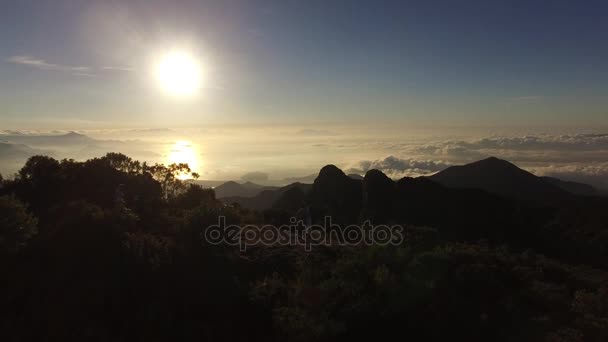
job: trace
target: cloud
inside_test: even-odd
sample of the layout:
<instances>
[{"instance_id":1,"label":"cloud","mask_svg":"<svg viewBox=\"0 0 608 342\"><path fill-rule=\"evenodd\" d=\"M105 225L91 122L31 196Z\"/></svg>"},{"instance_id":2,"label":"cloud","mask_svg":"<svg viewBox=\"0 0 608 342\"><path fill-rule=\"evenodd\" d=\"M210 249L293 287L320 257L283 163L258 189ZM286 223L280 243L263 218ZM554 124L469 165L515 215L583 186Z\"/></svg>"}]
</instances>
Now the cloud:
<instances>
[{"instance_id":1,"label":"cloud","mask_svg":"<svg viewBox=\"0 0 608 342\"><path fill-rule=\"evenodd\" d=\"M241 177L241 180L254 182L257 181L266 181L269 179L269 175L267 173L255 171L247 173Z\"/></svg>"},{"instance_id":2,"label":"cloud","mask_svg":"<svg viewBox=\"0 0 608 342\"><path fill-rule=\"evenodd\" d=\"M544 176L549 176L562 179L580 182L590 184L602 189L608 189L608 162L598 162L596 163L582 163L554 165L554 164L532 168L531 171L537 175Z\"/></svg>"},{"instance_id":3,"label":"cloud","mask_svg":"<svg viewBox=\"0 0 608 342\"><path fill-rule=\"evenodd\" d=\"M361 161L355 166L346 170L347 173L363 174L369 170L374 169L380 170L392 178L401 178L407 176L416 176L425 175L437 172L447 168L450 164L440 161L409 159L404 159L393 156L389 156L383 159Z\"/></svg>"},{"instance_id":4,"label":"cloud","mask_svg":"<svg viewBox=\"0 0 608 342\"><path fill-rule=\"evenodd\" d=\"M122 71L129 72L134 70L134 68L130 67L126 67L108 66L104 66L100 69L104 70L115 71Z\"/></svg>"},{"instance_id":5,"label":"cloud","mask_svg":"<svg viewBox=\"0 0 608 342\"><path fill-rule=\"evenodd\" d=\"M129 132L140 133L158 133L160 134L171 133L175 132L172 129L168 128L143 128L139 129L130 129Z\"/></svg>"},{"instance_id":6,"label":"cloud","mask_svg":"<svg viewBox=\"0 0 608 342\"><path fill-rule=\"evenodd\" d=\"M304 136L333 136L337 135L336 133L328 130L312 129L302 129L294 133L297 135Z\"/></svg>"},{"instance_id":7,"label":"cloud","mask_svg":"<svg viewBox=\"0 0 608 342\"><path fill-rule=\"evenodd\" d=\"M427 144L414 145L405 148L406 153L426 156L433 159L438 158L460 161L470 161L484 158L490 156L497 156L512 160L546 162L588 162L599 161L608 159L608 134L572 134L568 135L531 135L516 137L490 137L469 141L451 140Z\"/></svg>"},{"instance_id":8,"label":"cloud","mask_svg":"<svg viewBox=\"0 0 608 342\"><path fill-rule=\"evenodd\" d=\"M16 64L25 65L45 70L69 71L76 72L83 72L90 71L91 68L84 66L73 66L58 64L50 63L44 60L25 55L19 56L13 56L7 59L7 62Z\"/></svg>"},{"instance_id":9,"label":"cloud","mask_svg":"<svg viewBox=\"0 0 608 342\"><path fill-rule=\"evenodd\" d=\"M60 64L50 63L43 59L37 58L27 55L20 55L7 58L6 61L10 63L28 66L44 70L72 72L72 75L79 76L92 77L96 76L92 67L84 66L76 66ZM135 70L131 67L111 66L104 66L100 68L95 68L99 71L105 71L128 72Z\"/></svg>"},{"instance_id":10,"label":"cloud","mask_svg":"<svg viewBox=\"0 0 608 342\"><path fill-rule=\"evenodd\" d=\"M471 140L447 140L439 142L407 145L402 147L401 153L410 155L417 159L446 160L453 164L462 164L482 159L490 156L494 156L514 162L519 166L538 175L545 175L567 180L582 182L604 188L608 187L608 134L586 133L559 135L531 135L504 137L488 137Z\"/></svg>"},{"instance_id":11,"label":"cloud","mask_svg":"<svg viewBox=\"0 0 608 342\"><path fill-rule=\"evenodd\" d=\"M77 76L89 77L93 77L97 76L95 74L87 73L73 73L71 74Z\"/></svg>"}]
</instances>

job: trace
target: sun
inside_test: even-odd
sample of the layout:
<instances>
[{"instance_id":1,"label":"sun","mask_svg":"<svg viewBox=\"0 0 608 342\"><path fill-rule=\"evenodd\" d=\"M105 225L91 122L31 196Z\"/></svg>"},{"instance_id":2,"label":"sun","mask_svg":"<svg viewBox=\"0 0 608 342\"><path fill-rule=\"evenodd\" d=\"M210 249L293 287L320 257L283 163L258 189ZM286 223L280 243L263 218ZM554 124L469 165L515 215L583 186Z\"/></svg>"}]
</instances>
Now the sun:
<instances>
[{"instance_id":1,"label":"sun","mask_svg":"<svg viewBox=\"0 0 608 342\"><path fill-rule=\"evenodd\" d=\"M156 78L163 89L168 93L172 95L183 96L196 94L201 87L202 79L202 71L200 65L194 56L185 52L177 51L173 51L167 53L160 58L155 69Z\"/></svg>"}]
</instances>

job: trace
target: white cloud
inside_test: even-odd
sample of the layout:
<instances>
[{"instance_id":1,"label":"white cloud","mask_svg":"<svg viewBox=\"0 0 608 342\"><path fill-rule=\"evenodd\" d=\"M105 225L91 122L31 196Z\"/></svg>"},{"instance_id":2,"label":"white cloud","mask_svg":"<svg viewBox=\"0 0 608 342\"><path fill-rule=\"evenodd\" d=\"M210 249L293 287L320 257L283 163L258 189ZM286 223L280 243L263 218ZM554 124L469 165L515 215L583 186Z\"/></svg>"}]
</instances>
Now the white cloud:
<instances>
[{"instance_id":1,"label":"white cloud","mask_svg":"<svg viewBox=\"0 0 608 342\"><path fill-rule=\"evenodd\" d=\"M538 175L549 176L567 180L571 180L594 185L604 189L608 189L608 162L599 162L595 163L588 163L584 164L580 163L570 164L553 164L534 168L530 170Z\"/></svg>"},{"instance_id":2,"label":"white cloud","mask_svg":"<svg viewBox=\"0 0 608 342\"><path fill-rule=\"evenodd\" d=\"M44 70L72 72L72 75L90 77L96 76L92 67L84 66L77 66L61 64L51 63L43 59L37 58L27 55L19 55L7 58L6 61L10 63L28 66ZM129 72L135 70L131 67L111 66L104 66L100 68L95 68L99 71Z\"/></svg>"},{"instance_id":3,"label":"white cloud","mask_svg":"<svg viewBox=\"0 0 608 342\"><path fill-rule=\"evenodd\" d=\"M72 73L72 75L77 76L89 77L93 77L97 76L95 74L87 73Z\"/></svg>"},{"instance_id":4,"label":"white cloud","mask_svg":"<svg viewBox=\"0 0 608 342\"><path fill-rule=\"evenodd\" d=\"M134 68L128 67L107 66L105 66L100 69L114 71L122 71L129 72L134 70Z\"/></svg>"},{"instance_id":5,"label":"white cloud","mask_svg":"<svg viewBox=\"0 0 608 342\"><path fill-rule=\"evenodd\" d=\"M332 136L337 135L336 133L328 130L318 129L302 129L296 132L295 131L295 135L304 136Z\"/></svg>"},{"instance_id":6,"label":"white cloud","mask_svg":"<svg viewBox=\"0 0 608 342\"><path fill-rule=\"evenodd\" d=\"M424 155L434 159L439 157L450 160L467 161L481 159L490 156L497 156L502 158L522 161L555 162L594 162L608 159L608 134L574 134L570 135L547 135L512 137L489 137L470 141L458 140L451 140L427 144L413 145L405 148L409 154Z\"/></svg>"},{"instance_id":7,"label":"white cloud","mask_svg":"<svg viewBox=\"0 0 608 342\"><path fill-rule=\"evenodd\" d=\"M58 64L50 63L42 59L35 58L31 56L22 55L20 56L13 56L7 59L6 61L11 63L30 66L41 69L46 70L68 71L79 72L84 72L92 70L90 67L82 66L74 66Z\"/></svg>"},{"instance_id":8,"label":"white cloud","mask_svg":"<svg viewBox=\"0 0 608 342\"><path fill-rule=\"evenodd\" d=\"M425 175L437 172L447 168L450 164L440 161L409 159L404 159L393 156L389 156L383 159L359 161L357 165L347 169L346 173L350 173L363 174L369 170L374 169L380 170L390 177L395 179L407 176L418 176Z\"/></svg>"}]
</instances>

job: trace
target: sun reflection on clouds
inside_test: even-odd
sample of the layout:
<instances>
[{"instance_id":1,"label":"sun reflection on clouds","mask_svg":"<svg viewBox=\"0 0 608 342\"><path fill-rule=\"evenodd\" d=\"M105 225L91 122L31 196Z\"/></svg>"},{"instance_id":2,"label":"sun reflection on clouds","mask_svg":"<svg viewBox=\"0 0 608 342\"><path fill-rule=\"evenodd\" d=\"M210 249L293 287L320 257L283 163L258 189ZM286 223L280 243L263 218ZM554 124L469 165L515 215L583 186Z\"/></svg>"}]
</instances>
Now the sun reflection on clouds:
<instances>
[{"instance_id":1,"label":"sun reflection on clouds","mask_svg":"<svg viewBox=\"0 0 608 342\"><path fill-rule=\"evenodd\" d=\"M200 166L201 162L200 158L200 154L196 145L189 141L181 140L171 145L166 158L166 162L168 165L173 164L185 163L189 165L191 172L200 172ZM178 178L183 179L190 179L192 175L184 173L179 175Z\"/></svg>"}]
</instances>

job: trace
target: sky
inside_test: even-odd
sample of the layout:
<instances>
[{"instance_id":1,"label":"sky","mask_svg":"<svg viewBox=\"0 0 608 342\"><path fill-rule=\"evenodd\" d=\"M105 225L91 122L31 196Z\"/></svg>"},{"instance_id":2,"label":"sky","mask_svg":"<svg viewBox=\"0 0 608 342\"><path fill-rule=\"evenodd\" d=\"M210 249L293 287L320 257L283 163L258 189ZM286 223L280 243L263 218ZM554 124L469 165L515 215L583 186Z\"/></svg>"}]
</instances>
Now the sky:
<instances>
[{"instance_id":1,"label":"sky","mask_svg":"<svg viewBox=\"0 0 608 342\"><path fill-rule=\"evenodd\" d=\"M198 171L207 179L236 179L252 171L277 179L310 175L329 162L357 173L376 166L395 177L433 173L449 165L473 161L491 155L506 158L538 174L553 175L608 186L608 1L433 1L252 0L182 1L37 1L4 1L0 6L0 141L2 173L12 172L28 155L39 153L83 159L118 150L139 158L165 162L174 160L176 155L195 154ZM170 51L184 52L199 64L203 76L199 90L192 96L172 96L157 81L158 62ZM63 134L73 131L94 139L74 145L48 146L20 135Z\"/></svg>"},{"instance_id":2,"label":"sky","mask_svg":"<svg viewBox=\"0 0 608 342\"><path fill-rule=\"evenodd\" d=\"M608 4L604 1L252 1L25 1L5 2L0 13L0 77L1 125L14 128L22 126L66 128L131 126L202 125L213 123L234 123L376 121L424 121L508 123L547 122L589 124L606 123L608 62ZM153 80L151 61L167 49L191 50L205 70L206 80L197 97L179 101L163 94Z\"/></svg>"}]
</instances>

